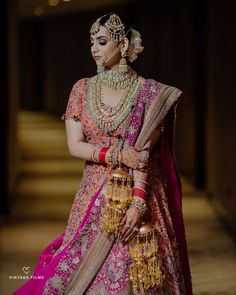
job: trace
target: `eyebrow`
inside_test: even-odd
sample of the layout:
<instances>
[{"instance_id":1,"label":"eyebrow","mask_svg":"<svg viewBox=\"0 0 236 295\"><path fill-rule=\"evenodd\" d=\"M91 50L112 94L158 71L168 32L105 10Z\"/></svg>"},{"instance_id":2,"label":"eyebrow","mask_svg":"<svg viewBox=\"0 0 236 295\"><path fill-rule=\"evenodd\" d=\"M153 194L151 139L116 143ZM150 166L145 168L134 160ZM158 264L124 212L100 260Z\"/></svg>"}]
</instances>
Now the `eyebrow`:
<instances>
[{"instance_id":1,"label":"eyebrow","mask_svg":"<svg viewBox=\"0 0 236 295\"><path fill-rule=\"evenodd\" d=\"M104 38L108 39L107 36L103 35L96 37L95 39L99 40ZM93 40L92 36L90 36L90 40Z\"/></svg>"}]
</instances>

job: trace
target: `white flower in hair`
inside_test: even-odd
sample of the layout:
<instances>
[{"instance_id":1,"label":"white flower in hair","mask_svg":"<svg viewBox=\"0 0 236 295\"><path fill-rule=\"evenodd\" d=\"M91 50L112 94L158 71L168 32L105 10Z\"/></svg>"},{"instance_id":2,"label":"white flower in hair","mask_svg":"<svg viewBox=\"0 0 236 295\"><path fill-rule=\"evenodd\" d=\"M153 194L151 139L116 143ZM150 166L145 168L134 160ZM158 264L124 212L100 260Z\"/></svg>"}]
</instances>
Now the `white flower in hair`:
<instances>
[{"instance_id":1,"label":"white flower in hair","mask_svg":"<svg viewBox=\"0 0 236 295\"><path fill-rule=\"evenodd\" d=\"M144 47L141 45L142 41L140 33L137 30L131 29L131 39L128 50L128 60L131 62L135 61L140 53L143 51Z\"/></svg>"}]
</instances>

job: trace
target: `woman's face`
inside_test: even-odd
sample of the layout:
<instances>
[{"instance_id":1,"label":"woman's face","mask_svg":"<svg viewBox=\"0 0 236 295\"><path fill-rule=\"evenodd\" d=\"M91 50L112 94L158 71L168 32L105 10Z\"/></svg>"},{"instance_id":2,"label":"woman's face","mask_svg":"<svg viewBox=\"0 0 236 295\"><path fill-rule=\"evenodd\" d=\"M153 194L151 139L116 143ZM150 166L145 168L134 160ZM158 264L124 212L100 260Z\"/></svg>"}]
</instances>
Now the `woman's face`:
<instances>
[{"instance_id":1,"label":"woman's face","mask_svg":"<svg viewBox=\"0 0 236 295\"><path fill-rule=\"evenodd\" d=\"M120 46L111 39L109 39L106 35L106 29L104 26L100 26L100 28L98 32L94 35L90 36L91 44L91 52L94 59L97 65L105 64L103 65L107 67L109 68L113 68L119 64L119 61L121 57L121 53Z\"/></svg>"}]
</instances>

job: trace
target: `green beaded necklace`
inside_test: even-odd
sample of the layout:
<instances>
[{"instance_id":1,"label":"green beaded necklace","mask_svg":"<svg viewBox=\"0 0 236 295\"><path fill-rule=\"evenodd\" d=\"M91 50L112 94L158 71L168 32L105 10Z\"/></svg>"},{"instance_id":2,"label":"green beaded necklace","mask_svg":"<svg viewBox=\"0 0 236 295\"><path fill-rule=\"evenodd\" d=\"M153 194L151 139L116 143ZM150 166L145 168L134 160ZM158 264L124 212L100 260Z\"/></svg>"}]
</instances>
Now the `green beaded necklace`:
<instances>
[{"instance_id":1,"label":"green beaded necklace","mask_svg":"<svg viewBox=\"0 0 236 295\"><path fill-rule=\"evenodd\" d=\"M97 75L91 78L89 82L88 93L88 108L93 119L103 131L108 132L114 131L122 121L126 119L132 108L138 92L140 88L141 84L138 80L137 74L133 70L129 70L129 72L124 74L117 71L108 70ZM102 85L116 90L125 89L125 91L118 103L114 108L107 109L105 105L102 100Z\"/></svg>"}]
</instances>

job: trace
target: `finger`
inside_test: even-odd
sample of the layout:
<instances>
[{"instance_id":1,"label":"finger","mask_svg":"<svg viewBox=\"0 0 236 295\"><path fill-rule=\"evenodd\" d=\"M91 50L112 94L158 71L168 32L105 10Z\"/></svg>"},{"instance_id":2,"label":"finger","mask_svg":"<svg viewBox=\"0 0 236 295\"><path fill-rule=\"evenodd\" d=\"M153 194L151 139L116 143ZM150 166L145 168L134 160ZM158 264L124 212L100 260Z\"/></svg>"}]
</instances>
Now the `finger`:
<instances>
[{"instance_id":1,"label":"finger","mask_svg":"<svg viewBox=\"0 0 236 295\"><path fill-rule=\"evenodd\" d=\"M129 228L125 233L123 236L122 240L126 242L127 241L129 236L131 235L133 231L133 227L131 228Z\"/></svg>"},{"instance_id":2,"label":"finger","mask_svg":"<svg viewBox=\"0 0 236 295\"><path fill-rule=\"evenodd\" d=\"M124 241L126 242L132 238L132 236L136 233L135 226L129 236L126 237Z\"/></svg>"},{"instance_id":3,"label":"finger","mask_svg":"<svg viewBox=\"0 0 236 295\"><path fill-rule=\"evenodd\" d=\"M127 219L127 215L125 215L122 220L120 224L120 229L118 234L118 238L121 239L122 233L124 226L126 223Z\"/></svg>"},{"instance_id":4,"label":"finger","mask_svg":"<svg viewBox=\"0 0 236 295\"><path fill-rule=\"evenodd\" d=\"M143 147L134 147L133 150L137 152L139 152L143 150Z\"/></svg>"},{"instance_id":5,"label":"finger","mask_svg":"<svg viewBox=\"0 0 236 295\"><path fill-rule=\"evenodd\" d=\"M142 147L143 150L150 150L150 146L148 142L147 144Z\"/></svg>"},{"instance_id":6,"label":"finger","mask_svg":"<svg viewBox=\"0 0 236 295\"><path fill-rule=\"evenodd\" d=\"M122 220L120 225L124 225L125 224L127 219L127 215L125 215Z\"/></svg>"},{"instance_id":7,"label":"finger","mask_svg":"<svg viewBox=\"0 0 236 295\"><path fill-rule=\"evenodd\" d=\"M131 234L134 229L136 222L133 222L129 228L124 234L123 236L123 240L126 240L129 235Z\"/></svg>"},{"instance_id":8,"label":"finger","mask_svg":"<svg viewBox=\"0 0 236 295\"><path fill-rule=\"evenodd\" d=\"M120 224L119 223L118 236L117 234L118 239L121 239L122 237L122 233L124 226L126 223L127 216L125 215L122 220Z\"/></svg>"},{"instance_id":9,"label":"finger","mask_svg":"<svg viewBox=\"0 0 236 295\"><path fill-rule=\"evenodd\" d=\"M134 221L129 218L128 217L127 215L126 222L126 223L123 228L121 232L121 235L123 239L127 232L129 232L133 227L133 225Z\"/></svg>"},{"instance_id":10,"label":"finger","mask_svg":"<svg viewBox=\"0 0 236 295\"><path fill-rule=\"evenodd\" d=\"M119 237L121 239L123 239L125 234L126 234L126 232L130 229L130 225L129 224L125 224L123 228Z\"/></svg>"},{"instance_id":11,"label":"finger","mask_svg":"<svg viewBox=\"0 0 236 295\"><path fill-rule=\"evenodd\" d=\"M141 222L136 222L134 225L132 230L130 234L125 237L124 236L125 241L127 241L131 238L133 238L131 237L139 231L140 223Z\"/></svg>"},{"instance_id":12,"label":"finger","mask_svg":"<svg viewBox=\"0 0 236 295\"><path fill-rule=\"evenodd\" d=\"M128 234L125 236L124 235L123 241L126 242L132 237L135 232L133 228L132 231Z\"/></svg>"},{"instance_id":13,"label":"finger","mask_svg":"<svg viewBox=\"0 0 236 295\"><path fill-rule=\"evenodd\" d=\"M138 147L133 148L137 151L149 150L150 148L146 145L147 146L139 147Z\"/></svg>"}]
</instances>

